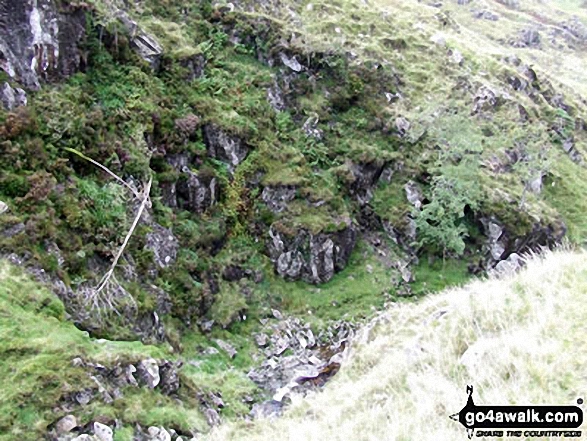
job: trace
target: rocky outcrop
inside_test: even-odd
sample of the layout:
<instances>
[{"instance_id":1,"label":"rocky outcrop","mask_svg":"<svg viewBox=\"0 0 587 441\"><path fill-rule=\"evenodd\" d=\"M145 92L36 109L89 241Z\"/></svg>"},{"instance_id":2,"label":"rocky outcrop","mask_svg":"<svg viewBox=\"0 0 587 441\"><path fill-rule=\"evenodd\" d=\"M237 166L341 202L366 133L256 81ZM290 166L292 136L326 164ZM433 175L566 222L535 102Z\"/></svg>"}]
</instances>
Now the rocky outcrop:
<instances>
[{"instance_id":1,"label":"rocky outcrop","mask_svg":"<svg viewBox=\"0 0 587 441\"><path fill-rule=\"evenodd\" d=\"M151 226L152 231L146 235L146 243L145 248L150 250L153 252L155 264L159 267L164 268L174 263L176 259L179 246L178 240L174 236L171 231L155 223Z\"/></svg>"},{"instance_id":2,"label":"rocky outcrop","mask_svg":"<svg viewBox=\"0 0 587 441\"><path fill-rule=\"evenodd\" d=\"M284 211L287 207L289 202L290 202L295 198L297 190L295 186L289 185L280 185L278 186L269 186L264 188L261 197L263 201L272 212L277 213Z\"/></svg>"},{"instance_id":3,"label":"rocky outcrop","mask_svg":"<svg viewBox=\"0 0 587 441\"><path fill-rule=\"evenodd\" d=\"M34 90L38 89L42 82L58 80L69 76L76 72L85 68L86 56L82 49L86 34L86 17L83 8L74 6L60 7L59 2L52 0L6 0L0 3L0 68L25 87Z\"/></svg>"},{"instance_id":4,"label":"rocky outcrop","mask_svg":"<svg viewBox=\"0 0 587 441\"><path fill-rule=\"evenodd\" d=\"M145 32L125 11L117 10L114 14L115 18L120 21L129 35L130 39L130 46L137 54L141 58L151 66L155 70L159 69L163 49L161 45L155 37Z\"/></svg>"},{"instance_id":5,"label":"rocky outcrop","mask_svg":"<svg viewBox=\"0 0 587 441\"><path fill-rule=\"evenodd\" d=\"M269 233L268 249L269 255L275 265L275 269L278 274L288 280L296 280L301 279L307 282L317 284L329 281L335 273L341 271L346 265L356 242L356 231L349 221L344 229L335 232L314 234L302 227L294 232L280 231L275 224L271 226Z\"/></svg>"},{"instance_id":6,"label":"rocky outcrop","mask_svg":"<svg viewBox=\"0 0 587 441\"><path fill-rule=\"evenodd\" d=\"M207 148L208 154L211 157L219 160L227 164L231 174L241 162L245 159L249 152L249 148L242 139L227 133L217 126L213 124L208 124L203 127L204 142Z\"/></svg>"},{"instance_id":7,"label":"rocky outcrop","mask_svg":"<svg viewBox=\"0 0 587 441\"><path fill-rule=\"evenodd\" d=\"M481 221L487 241L484 247L487 261L487 268L491 269L496 266L499 262L509 258L513 254L521 254L530 250L534 250L544 247L551 247L560 242L566 233L566 227L562 221L558 220L547 223L541 222L536 222L528 233L523 235L517 235L510 231L500 221L493 217L489 218L482 218Z\"/></svg>"},{"instance_id":8,"label":"rocky outcrop","mask_svg":"<svg viewBox=\"0 0 587 441\"><path fill-rule=\"evenodd\" d=\"M386 166L386 163L382 161L373 161L368 163L347 163L347 166L351 174L351 178L348 184L350 194L356 198L360 205L365 205L373 198L373 190L380 178Z\"/></svg>"},{"instance_id":9,"label":"rocky outcrop","mask_svg":"<svg viewBox=\"0 0 587 441\"><path fill-rule=\"evenodd\" d=\"M215 176L200 172L195 172L185 167L182 175L177 183L177 201L176 206L195 213L202 213L217 202L219 190L218 182Z\"/></svg>"},{"instance_id":10,"label":"rocky outcrop","mask_svg":"<svg viewBox=\"0 0 587 441\"><path fill-rule=\"evenodd\" d=\"M247 376L260 387L272 394L272 400L254 404L250 415L255 418L280 414L283 406L284 399L290 392L303 393L315 387L324 385L338 370L347 352L348 345L354 334L352 326L345 322L332 323L325 329L315 336L309 325L298 318L284 317L279 311L273 310L273 315L278 321L262 319L263 328L255 337L256 343L262 350L265 358L261 364L250 371Z\"/></svg>"}]
</instances>

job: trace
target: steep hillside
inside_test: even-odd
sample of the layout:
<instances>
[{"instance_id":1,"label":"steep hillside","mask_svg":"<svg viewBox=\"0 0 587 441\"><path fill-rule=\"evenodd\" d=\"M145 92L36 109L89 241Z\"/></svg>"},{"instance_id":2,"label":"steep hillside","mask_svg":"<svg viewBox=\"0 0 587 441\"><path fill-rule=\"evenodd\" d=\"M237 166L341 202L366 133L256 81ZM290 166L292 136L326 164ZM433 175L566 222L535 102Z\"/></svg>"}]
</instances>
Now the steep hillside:
<instances>
[{"instance_id":1,"label":"steep hillside","mask_svg":"<svg viewBox=\"0 0 587 441\"><path fill-rule=\"evenodd\" d=\"M283 398L300 368L320 386L338 371L340 354L356 328L379 311L516 262L520 253L562 243L584 244L587 238L586 109L583 79L587 33L584 27L587 11L581 1L461 1L441 2L342 0L331 2L284 0L218 2L91 0L3 0L0 11L0 255L47 286L64 306L61 315L96 340L142 342L164 352L156 357L159 371L172 361L198 396L170 394L195 412L211 426L223 420L263 413L273 397ZM206 430L190 419L122 418L118 412L115 418L145 426L167 423L190 434Z\"/></svg>"},{"instance_id":2,"label":"steep hillside","mask_svg":"<svg viewBox=\"0 0 587 441\"><path fill-rule=\"evenodd\" d=\"M264 440L268 439L299 440L466 440L466 432L460 424L449 419L449 415L459 412L467 400L465 385L473 384L475 402L479 405L518 404L547 404L574 405L587 388L587 379L584 374L587 364L585 334L586 329L587 253L556 252L540 258L534 257L520 274L499 280L476 281L464 287L432 295L416 304L400 305L385 312L361 332L339 374L320 392L304 399L298 397L282 418L226 426L214 431L206 440ZM498 439L560 439L560 437L504 437Z\"/></svg>"}]
</instances>

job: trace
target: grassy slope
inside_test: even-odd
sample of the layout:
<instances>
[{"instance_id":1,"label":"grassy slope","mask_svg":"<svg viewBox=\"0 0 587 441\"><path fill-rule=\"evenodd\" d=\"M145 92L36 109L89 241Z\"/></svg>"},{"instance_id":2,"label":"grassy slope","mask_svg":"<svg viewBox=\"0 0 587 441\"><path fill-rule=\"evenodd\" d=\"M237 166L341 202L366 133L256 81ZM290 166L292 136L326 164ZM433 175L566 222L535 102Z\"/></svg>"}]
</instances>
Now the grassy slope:
<instances>
[{"instance_id":1,"label":"grassy slope","mask_svg":"<svg viewBox=\"0 0 587 441\"><path fill-rule=\"evenodd\" d=\"M465 436L462 426L450 420L448 415L459 411L466 402L465 385L474 384L476 404L572 404L587 391L587 344L584 336L587 329L587 309L584 304L587 293L587 252L558 252L532 258L522 273L499 280L476 281L464 287L432 295L416 304L400 305L382 314L371 327L365 329L352 347L349 360L324 391L305 399L297 399L283 418L271 422L261 421L229 425L216 430L208 440L247 440L288 439L293 441L320 440L457 440ZM477 362L465 367L459 360L472 347L479 348ZM447 312L437 319L439 311Z\"/></svg>"},{"instance_id":2,"label":"grassy slope","mask_svg":"<svg viewBox=\"0 0 587 441\"><path fill-rule=\"evenodd\" d=\"M163 348L147 346L137 342L112 342L90 339L87 333L79 330L71 323L65 320L63 304L52 294L32 281L18 269L0 261L0 391L0 440L38 440L45 434L47 425L64 416L52 410L70 393L97 387L83 368L72 366L72 360L77 357L111 367L118 362L135 362L149 357L173 359L173 355ZM136 422L146 425L163 424L180 427L186 430L197 427L206 428L203 418L194 403L184 406L158 392L143 389L124 390L124 397L110 406L105 405L98 399L83 407L75 409L73 413L81 424L86 424L98 415L120 419L130 426Z\"/></svg>"}]
</instances>

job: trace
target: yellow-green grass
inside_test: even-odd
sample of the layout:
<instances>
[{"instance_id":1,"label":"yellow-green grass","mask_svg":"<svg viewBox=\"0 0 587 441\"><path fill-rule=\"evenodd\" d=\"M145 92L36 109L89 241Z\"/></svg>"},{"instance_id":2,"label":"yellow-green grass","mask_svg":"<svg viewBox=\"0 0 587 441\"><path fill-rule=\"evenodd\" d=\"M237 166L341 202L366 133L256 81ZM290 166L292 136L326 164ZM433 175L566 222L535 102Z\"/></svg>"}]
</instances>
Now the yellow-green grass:
<instances>
[{"instance_id":1,"label":"yellow-green grass","mask_svg":"<svg viewBox=\"0 0 587 441\"><path fill-rule=\"evenodd\" d=\"M399 304L387 311L362 331L352 345L349 357L339 373L323 390L305 398L293 397L293 404L284 417L270 421L240 422L220 427L209 436L208 441L281 439L294 441L316 440L456 440L465 438L464 428L447 417L465 405L466 385L474 385L476 404L550 404L571 405L587 391L587 343L585 336L587 329L587 253L583 251L558 251L531 258L524 270L518 274L500 279L479 280L462 287L431 295L416 303Z\"/></svg>"}]
</instances>

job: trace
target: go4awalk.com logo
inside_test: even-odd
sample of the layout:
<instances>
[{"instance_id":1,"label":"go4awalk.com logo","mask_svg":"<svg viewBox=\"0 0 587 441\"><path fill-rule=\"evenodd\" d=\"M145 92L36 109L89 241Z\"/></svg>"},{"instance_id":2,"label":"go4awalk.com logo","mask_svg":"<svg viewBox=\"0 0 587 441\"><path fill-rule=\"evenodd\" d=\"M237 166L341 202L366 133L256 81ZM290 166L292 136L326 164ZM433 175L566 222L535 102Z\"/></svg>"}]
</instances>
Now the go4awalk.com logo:
<instances>
[{"instance_id":1,"label":"go4awalk.com logo","mask_svg":"<svg viewBox=\"0 0 587 441\"><path fill-rule=\"evenodd\" d=\"M583 410L577 406L550 406L546 405L510 406L476 406L473 400L473 386L467 386L468 399L466 405L457 413L450 416L450 418L461 423L467 430L468 438L489 436L496 437L524 437L528 438L564 437L581 438L581 430L570 430L577 429L583 424ZM583 404L583 399L577 399L577 404Z\"/></svg>"}]
</instances>

